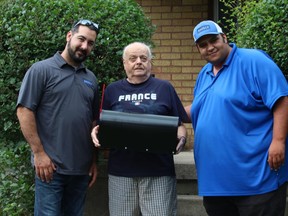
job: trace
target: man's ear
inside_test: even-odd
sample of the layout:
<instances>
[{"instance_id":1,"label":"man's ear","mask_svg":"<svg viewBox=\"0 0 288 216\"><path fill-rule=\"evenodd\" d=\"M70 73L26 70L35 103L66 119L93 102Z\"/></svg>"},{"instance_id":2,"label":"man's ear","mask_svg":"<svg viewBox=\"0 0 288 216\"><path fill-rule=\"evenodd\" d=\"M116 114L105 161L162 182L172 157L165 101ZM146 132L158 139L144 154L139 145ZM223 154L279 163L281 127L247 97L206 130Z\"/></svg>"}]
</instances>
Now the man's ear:
<instances>
[{"instance_id":1,"label":"man's ear","mask_svg":"<svg viewBox=\"0 0 288 216\"><path fill-rule=\"evenodd\" d=\"M227 38L225 34L222 34L223 40L224 43L228 43L228 42Z\"/></svg>"},{"instance_id":2,"label":"man's ear","mask_svg":"<svg viewBox=\"0 0 288 216\"><path fill-rule=\"evenodd\" d=\"M66 42L70 41L71 38L73 33L71 32L73 31L69 31L66 36Z\"/></svg>"}]
</instances>

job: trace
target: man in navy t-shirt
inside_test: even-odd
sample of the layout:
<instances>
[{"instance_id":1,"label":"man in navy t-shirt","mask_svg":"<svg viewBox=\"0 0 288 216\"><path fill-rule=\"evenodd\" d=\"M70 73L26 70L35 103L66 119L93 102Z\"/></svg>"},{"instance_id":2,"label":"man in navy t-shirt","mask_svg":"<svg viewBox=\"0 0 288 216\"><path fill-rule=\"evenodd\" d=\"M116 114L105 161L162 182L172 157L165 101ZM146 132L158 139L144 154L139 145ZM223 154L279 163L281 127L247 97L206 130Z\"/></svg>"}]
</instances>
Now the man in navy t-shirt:
<instances>
[{"instance_id":1,"label":"man in navy t-shirt","mask_svg":"<svg viewBox=\"0 0 288 216\"><path fill-rule=\"evenodd\" d=\"M112 149L110 151L108 166L109 180L109 210L111 216L125 216L129 215L133 216L144 215L176 216L177 212L176 182L173 153L162 153L140 152L128 150ZM135 42L125 47L123 53L123 62L127 78L110 84L105 91L103 103L103 109L130 113L153 114L157 115L176 116L180 118L177 135L179 142L176 151L180 152L186 141L186 129L182 123L187 117L185 110L173 87L169 82L155 78L151 76L151 63L152 55L149 46L143 43ZM101 146L96 136L98 129L98 125L92 132L92 138L96 147ZM129 139L129 133L127 133L127 139ZM158 139L156 136L152 139ZM137 139L134 144L137 145Z\"/></svg>"}]
</instances>

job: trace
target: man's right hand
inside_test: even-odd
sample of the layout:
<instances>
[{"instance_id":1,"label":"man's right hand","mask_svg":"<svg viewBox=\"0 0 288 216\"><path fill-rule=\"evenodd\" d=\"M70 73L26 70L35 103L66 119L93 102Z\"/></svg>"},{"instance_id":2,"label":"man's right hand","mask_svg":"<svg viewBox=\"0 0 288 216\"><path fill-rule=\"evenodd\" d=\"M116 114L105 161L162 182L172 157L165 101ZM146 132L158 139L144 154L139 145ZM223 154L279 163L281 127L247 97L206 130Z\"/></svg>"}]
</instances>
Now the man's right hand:
<instances>
[{"instance_id":1,"label":"man's right hand","mask_svg":"<svg viewBox=\"0 0 288 216\"><path fill-rule=\"evenodd\" d=\"M99 128L99 125L98 125L94 127L91 132L91 137L93 142L95 146L96 147L100 147L101 146L97 137L98 132Z\"/></svg>"},{"instance_id":2,"label":"man's right hand","mask_svg":"<svg viewBox=\"0 0 288 216\"><path fill-rule=\"evenodd\" d=\"M53 174L56 169L56 167L47 154L43 151L44 152L34 153L34 164L37 177L43 181L49 183L53 178Z\"/></svg>"}]
</instances>

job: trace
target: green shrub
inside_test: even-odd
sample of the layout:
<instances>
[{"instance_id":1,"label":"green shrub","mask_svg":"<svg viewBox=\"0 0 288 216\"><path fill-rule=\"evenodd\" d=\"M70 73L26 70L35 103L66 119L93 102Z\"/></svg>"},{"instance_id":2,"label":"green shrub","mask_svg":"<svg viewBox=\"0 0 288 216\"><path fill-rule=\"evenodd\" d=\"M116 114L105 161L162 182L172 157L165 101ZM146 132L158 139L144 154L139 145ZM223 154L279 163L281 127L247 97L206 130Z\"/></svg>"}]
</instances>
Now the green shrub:
<instances>
[{"instance_id":1,"label":"green shrub","mask_svg":"<svg viewBox=\"0 0 288 216\"><path fill-rule=\"evenodd\" d=\"M101 29L97 39L95 49L91 56L86 62L86 66L96 73L100 83L108 83L125 76L121 61L122 50L126 44L137 40L145 42L153 45L151 37L155 29L151 22L145 15L141 7L133 0L79 0L75 1L65 0L52 1L42 0L9 0L1 2L0 7L1 11L0 16L0 87L1 91L0 100L1 105L0 116L0 131L1 129L0 139L6 143L8 139L16 142L22 138L19 132L18 124L16 120L15 109L18 91L23 77L28 68L35 62L51 56L58 50L63 50L66 42L66 34L70 29L75 20L83 18L90 19L99 24Z\"/></svg>"},{"instance_id":2,"label":"green shrub","mask_svg":"<svg viewBox=\"0 0 288 216\"><path fill-rule=\"evenodd\" d=\"M30 148L25 142L21 142L15 147L2 147L0 151L0 211L2 216L27 216L32 215L33 210L34 196L34 177L33 170L30 163Z\"/></svg>"},{"instance_id":3,"label":"green shrub","mask_svg":"<svg viewBox=\"0 0 288 216\"><path fill-rule=\"evenodd\" d=\"M229 38L236 42L238 46L244 47L261 49L267 52L274 60L281 69L286 77L288 76L288 45L287 41L288 29L288 5L287 0L247 0L237 1L238 5L232 0L221 0L229 10L223 11L226 15L224 18L225 22L229 24L229 33L228 34Z\"/></svg>"},{"instance_id":4,"label":"green shrub","mask_svg":"<svg viewBox=\"0 0 288 216\"><path fill-rule=\"evenodd\" d=\"M0 186L0 211L5 215L32 215L34 198L33 188L33 175L30 163L30 153L28 145L24 141L16 116L15 109L18 93L23 77L27 70L34 62L45 59L64 49L66 41L66 34L71 28L74 21L84 18L99 23L101 29L96 41L96 46L91 56L85 63L88 68L94 71L100 83L109 83L125 76L122 64L122 49L132 41L143 41L153 46L151 37L156 28L145 15L141 7L133 0L59 0L55 1L45 0L0 0L0 83L0 102L1 106L0 113L0 169L1 173Z\"/></svg>"}]
</instances>

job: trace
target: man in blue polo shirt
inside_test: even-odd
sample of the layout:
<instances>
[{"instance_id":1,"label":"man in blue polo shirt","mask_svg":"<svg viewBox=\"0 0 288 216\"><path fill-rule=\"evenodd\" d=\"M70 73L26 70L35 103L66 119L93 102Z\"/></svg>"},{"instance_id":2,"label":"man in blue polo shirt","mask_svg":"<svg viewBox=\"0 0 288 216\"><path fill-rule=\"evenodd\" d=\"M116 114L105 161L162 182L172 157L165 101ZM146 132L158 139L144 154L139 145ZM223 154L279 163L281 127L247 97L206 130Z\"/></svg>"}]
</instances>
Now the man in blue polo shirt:
<instances>
[{"instance_id":1,"label":"man in blue polo shirt","mask_svg":"<svg viewBox=\"0 0 288 216\"><path fill-rule=\"evenodd\" d=\"M98 115L98 87L97 80L94 74L89 70L82 63L92 51L99 29L98 25L88 20L80 20L73 25L71 30L66 34L66 46L63 52L58 52L52 57L34 64L31 67L26 73L21 86L17 103L17 114L23 134L30 146L32 151L32 162L35 169L35 195L34 216L58 216L62 215L69 216L81 216L83 212L85 197L88 186L90 186L95 182L97 173L95 157L93 153L95 150L90 135L91 129L96 123Z\"/></svg>"},{"instance_id":2,"label":"man in blue polo shirt","mask_svg":"<svg viewBox=\"0 0 288 216\"><path fill-rule=\"evenodd\" d=\"M288 151L287 147L288 141L287 137L288 125L288 87L286 79L279 68L265 52L259 50L239 48L233 43L229 44L226 36L215 22L207 20L199 23L193 31L194 40L201 55L208 63L203 67L198 76L194 91L194 99L191 106L186 107L186 111L191 117L195 135L195 142L194 149L199 189L199 195L203 196L203 202L209 216L283 216L285 211L286 197L286 186L288 178Z\"/></svg>"}]
</instances>

